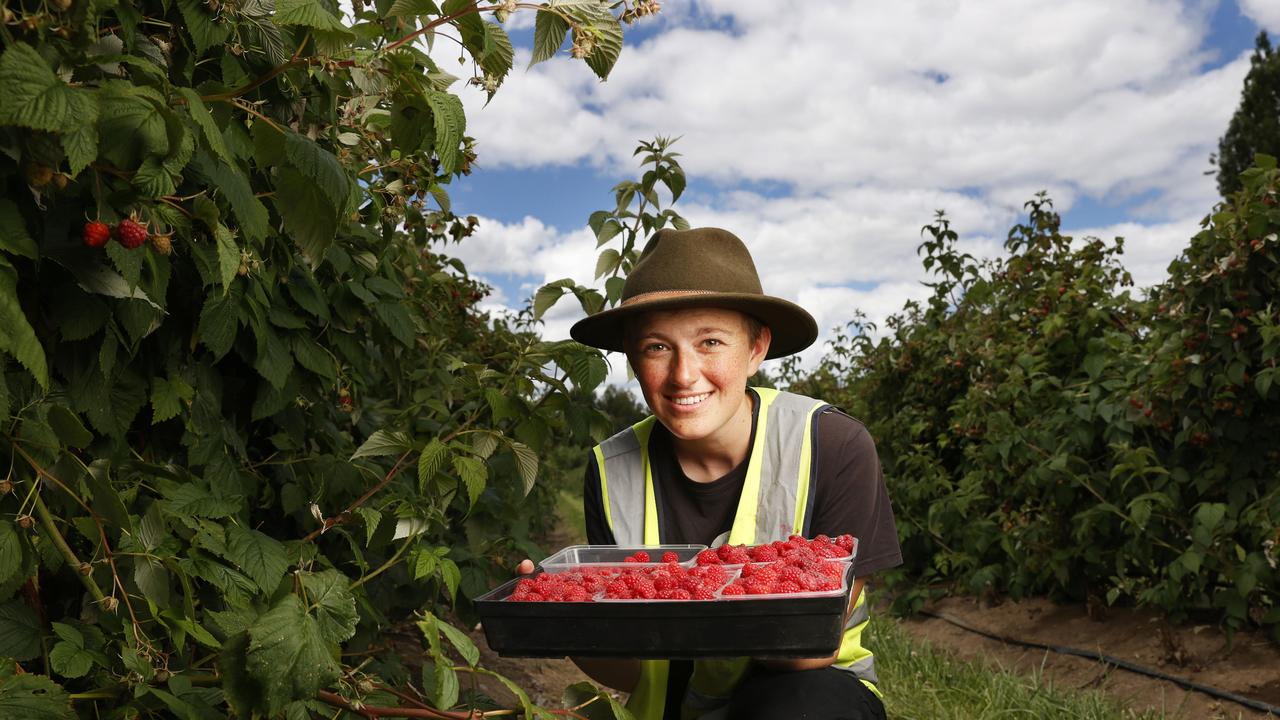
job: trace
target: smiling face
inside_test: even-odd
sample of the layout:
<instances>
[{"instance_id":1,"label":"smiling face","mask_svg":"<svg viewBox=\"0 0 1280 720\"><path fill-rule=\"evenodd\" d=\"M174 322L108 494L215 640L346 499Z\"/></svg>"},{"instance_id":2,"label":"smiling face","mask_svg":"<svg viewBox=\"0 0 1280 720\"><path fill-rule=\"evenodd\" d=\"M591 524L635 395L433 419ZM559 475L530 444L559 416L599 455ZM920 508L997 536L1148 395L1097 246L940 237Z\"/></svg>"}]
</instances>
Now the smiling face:
<instances>
[{"instance_id":1,"label":"smiling face","mask_svg":"<svg viewBox=\"0 0 1280 720\"><path fill-rule=\"evenodd\" d=\"M751 403L745 390L747 381L758 369L767 352L771 336L768 327L761 327L755 339L747 316L737 311L714 308L692 308L644 313L629 321L627 329L627 356L650 409L680 443L717 449L745 447L750 435Z\"/></svg>"}]
</instances>

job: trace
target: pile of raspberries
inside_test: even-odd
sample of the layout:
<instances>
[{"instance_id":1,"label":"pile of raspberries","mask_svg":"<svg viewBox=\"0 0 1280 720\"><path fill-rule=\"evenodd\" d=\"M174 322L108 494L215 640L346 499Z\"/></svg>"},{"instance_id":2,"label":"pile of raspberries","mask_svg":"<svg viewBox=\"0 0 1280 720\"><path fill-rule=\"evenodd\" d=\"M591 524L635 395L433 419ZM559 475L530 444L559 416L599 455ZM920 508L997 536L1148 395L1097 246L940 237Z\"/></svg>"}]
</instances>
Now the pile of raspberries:
<instances>
[{"instance_id":1,"label":"pile of raspberries","mask_svg":"<svg viewBox=\"0 0 1280 720\"><path fill-rule=\"evenodd\" d=\"M699 552L693 568L683 567L676 552L664 551L660 563L652 563L648 552L640 550L626 557L621 565L595 567L580 566L564 573L545 573L519 580L508 600L528 602L588 602L598 600L714 600L718 596L769 595L838 590L842 585L846 564L834 561L852 556L854 541L848 534L832 539L822 534L811 540L793 534L788 540L755 546L727 545Z\"/></svg>"}]
</instances>

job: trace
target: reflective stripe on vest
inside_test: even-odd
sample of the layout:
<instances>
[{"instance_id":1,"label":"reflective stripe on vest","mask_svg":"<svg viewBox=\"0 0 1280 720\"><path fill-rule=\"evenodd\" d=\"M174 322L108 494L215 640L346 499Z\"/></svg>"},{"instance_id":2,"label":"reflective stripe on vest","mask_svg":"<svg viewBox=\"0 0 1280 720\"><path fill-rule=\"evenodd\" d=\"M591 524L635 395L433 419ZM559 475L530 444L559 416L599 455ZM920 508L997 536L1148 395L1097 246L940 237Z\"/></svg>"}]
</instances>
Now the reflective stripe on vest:
<instances>
[{"instance_id":1,"label":"reflective stripe on vest","mask_svg":"<svg viewBox=\"0 0 1280 720\"><path fill-rule=\"evenodd\" d=\"M762 544L804 532L812 477L812 433L816 413L827 407L826 403L796 394L761 388L755 389L760 405L748 469L728 541L734 544ZM594 451L607 523L619 545L661 544L652 472L647 447L655 418L650 417L602 442ZM684 699L683 718L697 718L724 704L746 669L746 659L697 661ZM865 592L859 597L847 622L834 666L854 673L879 696L871 653L861 646L860 637L869 617ZM669 662L641 661L641 678L627 705L638 720L662 720Z\"/></svg>"}]
</instances>

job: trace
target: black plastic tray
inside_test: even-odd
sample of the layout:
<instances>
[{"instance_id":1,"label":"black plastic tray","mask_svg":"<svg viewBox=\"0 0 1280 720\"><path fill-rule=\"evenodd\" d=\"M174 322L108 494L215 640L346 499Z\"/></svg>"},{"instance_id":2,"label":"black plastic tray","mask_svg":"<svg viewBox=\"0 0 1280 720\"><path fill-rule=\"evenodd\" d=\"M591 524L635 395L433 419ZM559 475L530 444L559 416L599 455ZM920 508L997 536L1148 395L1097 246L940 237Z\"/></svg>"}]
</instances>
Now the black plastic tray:
<instances>
[{"instance_id":1,"label":"black plastic tray","mask_svg":"<svg viewBox=\"0 0 1280 720\"><path fill-rule=\"evenodd\" d=\"M819 657L833 655L839 644L854 578L852 562L847 570L843 592L782 598L695 601L505 602L520 578L513 579L474 601L490 648L504 657L550 657L577 656L659 658L737 657Z\"/></svg>"}]
</instances>

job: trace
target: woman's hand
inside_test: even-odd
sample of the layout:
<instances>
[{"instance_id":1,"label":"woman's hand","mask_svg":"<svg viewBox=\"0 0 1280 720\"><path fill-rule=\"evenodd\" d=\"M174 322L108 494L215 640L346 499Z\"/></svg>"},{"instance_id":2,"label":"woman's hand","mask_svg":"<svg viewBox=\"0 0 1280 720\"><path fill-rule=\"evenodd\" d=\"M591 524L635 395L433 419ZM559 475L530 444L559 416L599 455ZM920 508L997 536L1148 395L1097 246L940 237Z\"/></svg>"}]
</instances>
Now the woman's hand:
<instances>
[{"instance_id":1,"label":"woman's hand","mask_svg":"<svg viewBox=\"0 0 1280 720\"><path fill-rule=\"evenodd\" d=\"M526 558L519 563L516 569L516 573L520 575L528 575L533 573L535 569L535 564L531 560Z\"/></svg>"}]
</instances>

